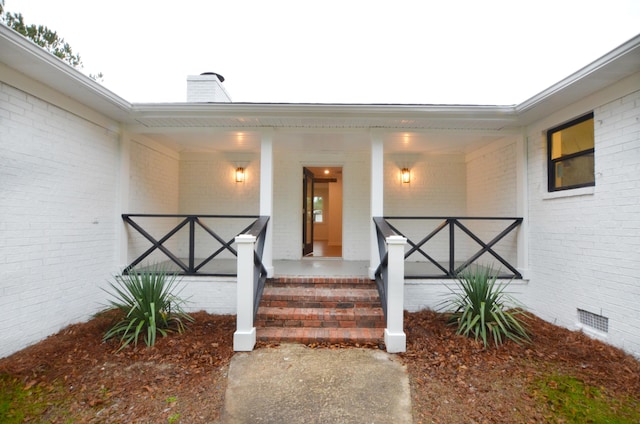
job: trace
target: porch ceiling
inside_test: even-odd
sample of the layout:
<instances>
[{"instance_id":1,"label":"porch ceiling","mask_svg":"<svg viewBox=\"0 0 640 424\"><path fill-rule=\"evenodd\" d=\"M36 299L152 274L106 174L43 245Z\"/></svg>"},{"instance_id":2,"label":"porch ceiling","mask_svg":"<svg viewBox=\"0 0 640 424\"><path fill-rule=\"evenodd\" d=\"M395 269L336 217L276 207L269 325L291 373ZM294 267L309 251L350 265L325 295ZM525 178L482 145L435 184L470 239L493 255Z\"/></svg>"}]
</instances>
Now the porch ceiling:
<instances>
[{"instance_id":1,"label":"porch ceiling","mask_svg":"<svg viewBox=\"0 0 640 424\"><path fill-rule=\"evenodd\" d=\"M470 152L503 137L510 135L510 133L498 134L439 132L421 132L402 131L398 132L387 132L382 135L385 153L457 154ZM260 152L261 133L256 131L227 131L214 133L202 132L153 133L144 135L177 152ZM369 151L371 137L368 132L310 131L297 130L299 131L273 132L274 148L295 151L308 151L312 150L325 153L336 153L348 151Z\"/></svg>"},{"instance_id":2,"label":"porch ceiling","mask_svg":"<svg viewBox=\"0 0 640 424\"><path fill-rule=\"evenodd\" d=\"M173 105L137 105L136 124L128 127L130 132L143 134L178 152L189 151L240 151L259 152L262 131L273 131L274 147L295 150L315 150L336 152L354 150L368 150L372 133L379 135L385 143L385 151L392 153L414 153L447 154L467 152L502 137L519 133L517 119L511 107L488 106L484 107L450 106L327 105L300 105L274 104L265 109L265 105L245 104L223 104Z\"/></svg>"}]
</instances>

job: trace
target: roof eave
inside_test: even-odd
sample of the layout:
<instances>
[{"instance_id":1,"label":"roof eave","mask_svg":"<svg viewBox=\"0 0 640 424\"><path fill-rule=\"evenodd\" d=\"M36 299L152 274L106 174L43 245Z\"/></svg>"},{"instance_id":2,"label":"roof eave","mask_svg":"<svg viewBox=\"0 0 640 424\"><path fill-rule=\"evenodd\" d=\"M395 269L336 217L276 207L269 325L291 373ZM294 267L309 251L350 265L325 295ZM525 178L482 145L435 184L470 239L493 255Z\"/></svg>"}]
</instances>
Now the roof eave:
<instances>
[{"instance_id":1,"label":"roof eave","mask_svg":"<svg viewBox=\"0 0 640 424\"><path fill-rule=\"evenodd\" d=\"M299 104L277 103L177 103L131 104L77 70L4 25L0 25L0 61L33 79L51 87L55 90L121 123L134 124L139 116L167 116L174 113L183 116L213 115L226 116L241 114L257 117L278 115L293 117L319 116L328 117L359 117L440 116L444 118L462 119L469 118L491 119L491 117L514 119L515 123L525 126L607 86L640 71L640 34L561 81L518 105L448 105L356 104Z\"/></svg>"},{"instance_id":2,"label":"roof eave","mask_svg":"<svg viewBox=\"0 0 640 424\"><path fill-rule=\"evenodd\" d=\"M127 121L131 108L131 104L92 79L5 25L0 24L0 61L8 65L33 80L38 81L73 99L113 119L121 121Z\"/></svg>"},{"instance_id":3,"label":"roof eave","mask_svg":"<svg viewBox=\"0 0 640 424\"><path fill-rule=\"evenodd\" d=\"M465 115L482 115L497 114L512 115L515 111L514 106L486 105L435 105L377 104L343 104L281 103L134 103L131 110L135 114L152 114L165 115L176 112L186 114L215 114L228 115L232 114L273 115L301 116L311 114L349 116L376 115L435 114L454 115L458 116Z\"/></svg>"},{"instance_id":4,"label":"roof eave","mask_svg":"<svg viewBox=\"0 0 640 424\"><path fill-rule=\"evenodd\" d=\"M522 125L528 125L544 116L549 115L583 98L634 74L640 72L640 34L639 34L608 53L534 96L515 106L515 110Z\"/></svg>"}]
</instances>

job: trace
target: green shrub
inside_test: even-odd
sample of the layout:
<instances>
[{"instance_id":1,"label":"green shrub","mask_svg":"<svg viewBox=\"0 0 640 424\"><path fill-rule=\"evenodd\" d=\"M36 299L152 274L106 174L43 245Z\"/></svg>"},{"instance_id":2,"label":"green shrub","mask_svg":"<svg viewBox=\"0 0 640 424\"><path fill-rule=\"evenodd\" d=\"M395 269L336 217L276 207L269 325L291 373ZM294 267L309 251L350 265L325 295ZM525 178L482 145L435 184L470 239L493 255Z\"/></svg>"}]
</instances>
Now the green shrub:
<instances>
[{"instance_id":1,"label":"green shrub","mask_svg":"<svg viewBox=\"0 0 640 424\"><path fill-rule=\"evenodd\" d=\"M486 348L491 338L497 347L508 339L520 344L530 339L525 326L521 319L526 313L514 298L504 291L508 285L497 283L497 274L492 268L476 267L474 270L467 269L458 276L456 289L451 289L451 294L448 299L443 302L443 307L452 312L449 322L453 325L457 325L457 333L469 337L473 335L476 340L481 339Z\"/></svg>"},{"instance_id":2,"label":"green shrub","mask_svg":"<svg viewBox=\"0 0 640 424\"><path fill-rule=\"evenodd\" d=\"M108 292L114 299L109 301L111 305L107 310L116 309L123 313L124 317L106 332L103 338L103 342L115 337L120 337L121 349L133 342L137 347L138 337L142 334L146 345L151 347L155 344L157 333L165 337L169 331L184 332L186 322L192 322L193 318L183 311L184 300L172 293L177 287L178 281L174 274L169 275L162 269L153 269L149 271L138 271L132 270L128 273L114 277L116 281L110 283L113 293Z\"/></svg>"}]
</instances>

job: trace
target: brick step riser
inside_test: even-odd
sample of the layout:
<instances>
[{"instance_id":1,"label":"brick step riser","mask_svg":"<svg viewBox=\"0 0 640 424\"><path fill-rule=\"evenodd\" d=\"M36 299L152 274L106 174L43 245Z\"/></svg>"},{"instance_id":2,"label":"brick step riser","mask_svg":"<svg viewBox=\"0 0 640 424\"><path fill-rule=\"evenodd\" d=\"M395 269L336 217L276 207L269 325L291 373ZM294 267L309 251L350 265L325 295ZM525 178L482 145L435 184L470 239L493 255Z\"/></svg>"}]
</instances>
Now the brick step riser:
<instances>
[{"instance_id":1,"label":"brick step riser","mask_svg":"<svg viewBox=\"0 0 640 424\"><path fill-rule=\"evenodd\" d=\"M376 321L360 320L344 320L340 321L322 320L287 320L281 319L265 320L257 319L255 323L256 327L262 328L275 327L309 328L385 328L385 323L377 320Z\"/></svg>"},{"instance_id":2,"label":"brick step riser","mask_svg":"<svg viewBox=\"0 0 640 424\"><path fill-rule=\"evenodd\" d=\"M366 284L362 283L358 284L352 283L337 283L339 284L331 283L298 283L294 284L280 283L275 284L271 283L268 283L264 286L267 288L273 287L274 288L301 288L334 289L376 289L376 286L368 283Z\"/></svg>"},{"instance_id":3,"label":"brick step riser","mask_svg":"<svg viewBox=\"0 0 640 424\"><path fill-rule=\"evenodd\" d=\"M306 308L329 309L342 309L365 308L376 308L381 306L379 301L355 301L307 300L302 299L300 300L292 300L288 299L284 300L277 300L263 300L260 304L260 306L282 308Z\"/></svg>"},{"instance_id":4,"label":"brick step riser","mask_svg":"<svg viewBox=\"0 0 640 424\"><path fill-rule=\"evenodd\" d=\"M304 285L315 284L331 284L336 285L353 284L358 285L375 284L373 280L362 278L314 278L294 277L289 278L279 278L267 279L266 284L269 285L276 284L293 285L300 284Z\"/></svg>"},{"instance_id":5,"label":"brick step riser","mask_svg":"<svg viewBox=\"0 0 640 424\"><path fill-rule=\"evenodd\" d=\"M344 287L335 288L319 287L293 287L289 286L281 287L275 287L265 286L263 296L280 296L284 295L293 296L307 296L311 295L324 297L349 296L365 296L374 297L378 296L378 290L374 287L358 287L354 288Z\"/></svg>"},{"instance_id":6,"label":"brick step riser","mask_svg":"<svg viewBox=\"0 0 640 424\"><path fill-rule=\"evenodd\" d=\"M260 306L258 311L257 318L268 319L317 319L340 320L346 320L369 319L369 320L382 319L383 313L381 306L373 308L369 307L349 308L344 309L336 308L289 308Z\"/></svg>"},{"instance_id":7,"label":"brick step riser","mask_svg":"<svg viewBox=\"0 0 640 424\"><path fill-rule=\"evenodd\" d=\"M262 304L256 317L256 326L280 326L303 327L348 327L355 328L360 327L369 328L373 327L380 328L384 328L384 315L381 307L368 305L356 307L341 308L337 307L326 307L322 308L313 306L311 307L270 307ZM340 306L345 304L337 304Z\"/></svg>"},{"instance_id":8,"label":"brick step riser","mask_svg":"<svg viewBox=\"0 0 640 424\"><path fill-rule=\"evenodd\" d=\"M257 330L257 340L261 341L276 342L320 343L381 343L384 330L376 328L358 329L336 328L264 328Z\"/></svg>"},{"instance_id":9,"label":"brick step riser","mask_svg":"<svg viewBox=\"0 0 640 424\"><path fill-rule=\"evenodd\" d=\"M372 303L379 302L379 296L377 291L373 290L330 290L294 289L279 289L265 288L262 297L262 301L285 300L298 300L324 302L324 301L335 302L339 301L346 302L370 302Z\"/></svg>"}]
</instances>

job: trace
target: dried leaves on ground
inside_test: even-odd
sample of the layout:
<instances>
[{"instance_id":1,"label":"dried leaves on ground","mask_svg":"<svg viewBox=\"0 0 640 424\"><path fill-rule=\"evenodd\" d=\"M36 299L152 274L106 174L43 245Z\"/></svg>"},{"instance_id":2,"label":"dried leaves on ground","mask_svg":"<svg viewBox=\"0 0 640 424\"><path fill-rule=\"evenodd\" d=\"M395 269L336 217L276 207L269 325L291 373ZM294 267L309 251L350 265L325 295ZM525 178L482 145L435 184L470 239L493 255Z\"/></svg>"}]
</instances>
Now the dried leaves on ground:
<instances>
[{"instance_id":1,"label":"dried leaves on ground","mask_svg":"<svg viewBox=\"0 0 640 424\"><path fill-rule=\"evenodd\" d=\"M483 349L482 342L456 335L454 327L446 325L446 317L430 310L404 316L408 343L407 352L403 354L412 382L415 422L432 423L475 423L552 422L556 421L548 403L541 401L535 383L554 375L571 376L590 386L603 389L614 398L635 400L634 404L640 407L640 362L620 350L590 338L582 333L569 331L532 316L525 320L532 337L532 343L521 345L509 342L498 348Z\"/></svg>"},{"instance_id":2,"label":"dried leaves on ground","mask_svg":"<svg viewBox=\"0 0 640 424\"><path fill-rule=\"evenodd\" d=\"M196 320L186 332L159 339L155 347L128 347L119 352L117 342L101 343L102 335L116 318L111 314L103 314L86 323L73 325L41 342L0 361L0 375L3 386L15 385L26 398L0 408L0 417L5 418L25 412L27 422L176 423L212 423L219 417L226 388L226 374L231 357L235 317L212 315L201 312L193 314ZM640 392L640 363L619 350L578 333L559 328L533 317L528 321L534 343L521 346L510 342L499 348L483 349L481 342L455 335L455 328L446 325L446 318L432 311L406 314L407 352L401 355L410 375L415 423L488 422L537 422L550 420L550 407L536 396L535 382L549 375L570 375L613 396L638 400ZM26 401L35 407L21 412L14 409L24 407Z\"/></svg>"}]
</instances>

